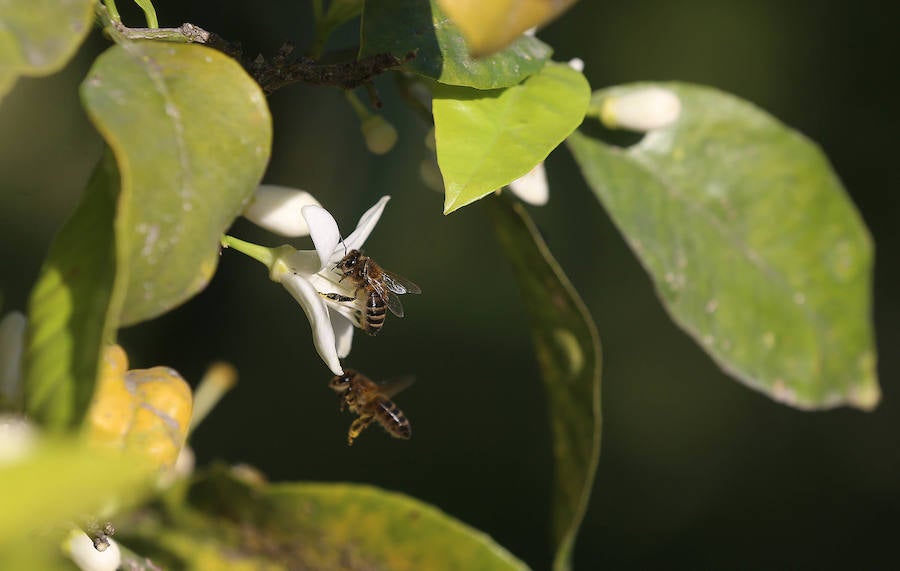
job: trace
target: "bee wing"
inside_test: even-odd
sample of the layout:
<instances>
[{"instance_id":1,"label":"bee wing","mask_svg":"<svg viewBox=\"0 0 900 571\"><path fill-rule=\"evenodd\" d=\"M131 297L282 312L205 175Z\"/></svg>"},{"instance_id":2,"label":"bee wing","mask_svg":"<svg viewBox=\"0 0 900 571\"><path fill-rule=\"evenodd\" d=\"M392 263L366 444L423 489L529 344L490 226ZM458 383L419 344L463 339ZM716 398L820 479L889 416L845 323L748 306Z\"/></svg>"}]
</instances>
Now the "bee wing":
<instances>
[{"instance_id":1,"label":"bee wing","mask_svg":"<svg viewBox=\"0 0 900 571\"><path fill-rule=\"evenodd\" d=\"M369 282L375 291L384 301L389 310L398 317L403 317L404 313L402 305L399 298L389 289L387 284L383 280L379 279L380 280L372 280Z\"/></svg>"},{"instance_id":2,"label":"bee wing","mask_svg":"<svg viewBox=\"0 0 900 571\"><path fill-rule=\"evenodd\" d=\"M409 280L390 271L382 270L383 276L381 277L388 289L397 294L421 294L421 288L416 284Z\"/></svg>"},{"instance_id":3,"label":"bee wing","mask_svg":"<svg viewBox=\"0 0 900 571\"><path fill-rule=\"evenodd\" d=\"M381 394L390 399L403 390L407 388L415 382L415 377L411 375L405 376L379 383L378 387Z\"/></svg>"}]
</instances>

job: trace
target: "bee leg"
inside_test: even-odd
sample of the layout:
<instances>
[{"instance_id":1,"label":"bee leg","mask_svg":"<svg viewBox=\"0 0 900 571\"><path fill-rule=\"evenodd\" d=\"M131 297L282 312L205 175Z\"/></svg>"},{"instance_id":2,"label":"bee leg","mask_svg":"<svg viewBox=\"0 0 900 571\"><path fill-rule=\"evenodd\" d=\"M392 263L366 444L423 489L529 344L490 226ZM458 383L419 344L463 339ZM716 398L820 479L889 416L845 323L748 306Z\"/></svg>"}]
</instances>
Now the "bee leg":
<instances>
[{"instance_id":1,"label":"bee leg","mask_svg":"<svg viewBox=\"0 0 900 571\"><path fill-rule=\"evenodd\" d=\"M342 302L346 302L355 301L356 297L350 297L346 296L336 293L325 293L319 292L322 296L335 301Z\"/></svg>"},{"instance_id":2,"label":"bee leg","mask_svg":"<svg viewBox=\"0 0 900 571\"><path fill-rule=\"evenodd\" d=\"M351 424L348 434L348 446L352 446L354 439L357 438L362 431L369 426L374 419L374 415L362 415Z\"/></svg>"}]
</instances>

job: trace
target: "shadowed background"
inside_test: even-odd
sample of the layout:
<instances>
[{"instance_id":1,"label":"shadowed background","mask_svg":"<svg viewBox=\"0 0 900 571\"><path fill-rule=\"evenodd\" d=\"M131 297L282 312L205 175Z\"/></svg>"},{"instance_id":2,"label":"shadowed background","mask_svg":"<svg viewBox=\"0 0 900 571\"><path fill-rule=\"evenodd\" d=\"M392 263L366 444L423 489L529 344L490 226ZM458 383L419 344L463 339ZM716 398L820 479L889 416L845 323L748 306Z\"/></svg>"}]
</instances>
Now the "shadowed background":
<instances>
[{"instance_id":1,"label":"shadowed background","mask_svg":"<svg viewBox=\"0 0 900 571\"><path fill-rule=\"evenodd\" d=\"M639 80L681 80L711 85L752 101L821 144L873 233L876 242L875 313L884 401L872 414L843 409L822 413L801 413L779 405L729 379L665 315L651 284L587 187L565 147L547 160L552 195L548 207L530 209L555 255L584 298L597 323L603 344L603 450L591 504L575 550L575 567L755 567L826 568L890 560L900 504L900 408L896 386L899 307L896 228L900 217L894 149L898 126L896 65L888 63L892 30L875 2L647 2L583 2L539 34L556 49L556 60L581 57L593 88ZM377 379L413 373L419 382L395 399L413 423L413 440L401 443L372 428L348 449L344 438L352 416L338 413L327 370L312 348L308 323L297 305L257 262L228 250L211 285L194 300L161 318L121 332L134 367L169 364L195 384L210 361L226 358L239 368L240 381L192 439L200 463L218 459L255 464L273 480L364 481L414 495L485 531L538 570L550 565L549 508L552 463L547 419L527 324L509 268L478 203L444 218L441 196L425 187L418 174L426 128L400 101L389 77L377 81L387 116L400 131L400 143L386 158L367 154L353 113L338 90L294 85L269 98L275 124L273 155L265 181L308 189L334 214L345 234L382 193L394 196L366 248L381 264L421 284L424 295L404 299L408 318L390 319L378 339L359 335L347 364ZM0 283L5 309L22 308L54 233L74 206L101 151L101 143L79 106L76 88L94 57L109 44L95 33L67 69L47 79L21 80L0 106ZM156 2L162 26L189 21L245 45L246 53L271 55L286 38L303 48L311 41L311 10L305 2L210 2ZM238 220L232 234L272 246L283 241ZM340 31L330 48L355 44L354 29ZM122 6L126 24L140 25L137 11Z\"/></svg>"}]
</instances>

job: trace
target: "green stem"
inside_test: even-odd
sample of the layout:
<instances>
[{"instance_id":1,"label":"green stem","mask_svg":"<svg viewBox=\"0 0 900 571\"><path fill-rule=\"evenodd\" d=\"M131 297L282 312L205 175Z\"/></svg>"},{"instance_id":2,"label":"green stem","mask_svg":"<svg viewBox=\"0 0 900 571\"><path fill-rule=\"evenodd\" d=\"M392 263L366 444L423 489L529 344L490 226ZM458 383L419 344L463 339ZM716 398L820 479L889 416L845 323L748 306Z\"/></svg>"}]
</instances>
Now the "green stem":
<instances>
[{"instance_id":1,"label":"green stem","mask_svg":"<svg viewBox=\"0 0 900 571\"><path fill-rule=\"evenodd\" d=\"M347 100L353 108L360 120L364 121L372 115L367 108L359 99L354 92L348 90L344 92Z\"/></svg>"},{"instance_id":2,"label":"green stem","mask_svg":"<svg viewBox=\"0 0 900 571\"><path fill-rule=\"evenodd\" d=\"M273 249L247 242L226 234L221 238L221 245L225 248L232 248L258 261L271 268L276 258L274 254Z\"/></svg>"},{"instance_id":3,"label":"green stem","mask_svg":"<svg viewBox=\"0 0 900 571\"><path fill-rule=\"evenodd\" d=\"M219 362L210 366L194 392L192 416L190 424L189 433L194 431L227 392L236 384L237 376L237 371L231 364Z\"/></svg>"},{"instance_id":4,"label":"green stem","mask_svg":"<svg viewBox=\"0 0 900 571\"><path fill-rule=\"evenodd\" d=\"M149 28L152 29L156 29L159 27L157 17L154 6L150 0L135 0L135 1L143 11Z\"/></svg>"},{"instance_id":5,"label":"green stem","mask_svg":"<svg viewBox=\"0 0 900 571\"><path fill-rule=\"evenodd\" d=\"M109 19L113 22L120 23L121 21L121 17L118 11L114 0L104 0L105 7L108 12Z\"/></svg>"}]
</instances>

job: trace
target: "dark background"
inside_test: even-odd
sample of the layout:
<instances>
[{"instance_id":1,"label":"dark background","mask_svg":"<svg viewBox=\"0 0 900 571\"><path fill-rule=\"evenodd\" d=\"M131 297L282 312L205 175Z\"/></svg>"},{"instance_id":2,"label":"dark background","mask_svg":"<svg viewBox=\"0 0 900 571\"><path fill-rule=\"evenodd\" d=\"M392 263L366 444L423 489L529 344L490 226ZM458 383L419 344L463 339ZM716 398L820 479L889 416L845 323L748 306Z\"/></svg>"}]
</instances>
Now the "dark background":
<instances>
[{"instance_id":1,"label":"dark background","mask_svg":"<svg viewBox=\"0 0 900 571\"><path fill-rule=\"evenodd\" d=\"M711 85L753 101L822 145L869 225L877 245L874 318L878 334L883 402L871 415L848 409L806 414L779 405L726 377L666 316L642 270L586 186L564 147L548 159L552 201L530 211L596 319L604 347L602 455L590 507L575 550L575 569L618 567L839 568L897 561L896 532L900 508L900 410L895 381L898 369L898 180L895 154L898 123L895 29L881 2L661 1L583 2L539 34L563 61L578 55L594 88L636 80L681 80ZM350 416L337 413L334 395L325 387L330 375L312 348L308 323L298 307L254 260L226 251L215 279L201 295L160 319L121 332L135 368L167 363L195 383L211 360L228 359L240 369L241 381L196 433L193 442L201 463L217 459L255 464L272 479L368 482L420 498L485 531L538 570L549 567L548 523L552 465L548 424L526 321L514 283L484 214L476 204L443 218L441 196L426 188L418 176L425 126L399 101L390 81L378 81L387 116L400 131L400 144L384 158L366 154L355 117L338 90L301 86L281 90L269 100L275 121L273 156L265 181L309 189L334 214L345 233L382 193L394 196L366 249L386 266L417 281L426 293L407 302L407 319L391 320L377 340L358 334L348 364L379 378L415 372L419 382L396 399L415 426L410 442L393 441L376 429L364 434L352 449L343 443ZM102 147L80 108L76 88L96 54L109 45L96 33L64 71L47 79L22 80L0 105L0 282L5 308L22 307L53 235L76 202ZM210 2L156 2L162 26L189 21L244 43L249 52L272 53L285 38L306 46L311 35L311 10L305 2ZM231 233L275 246L280 240L239 221ZM353 30L344 30L331 47L354 44ZM122 7L127 23L141 25L135 11Z\"/></svg>"}]
</instances>

